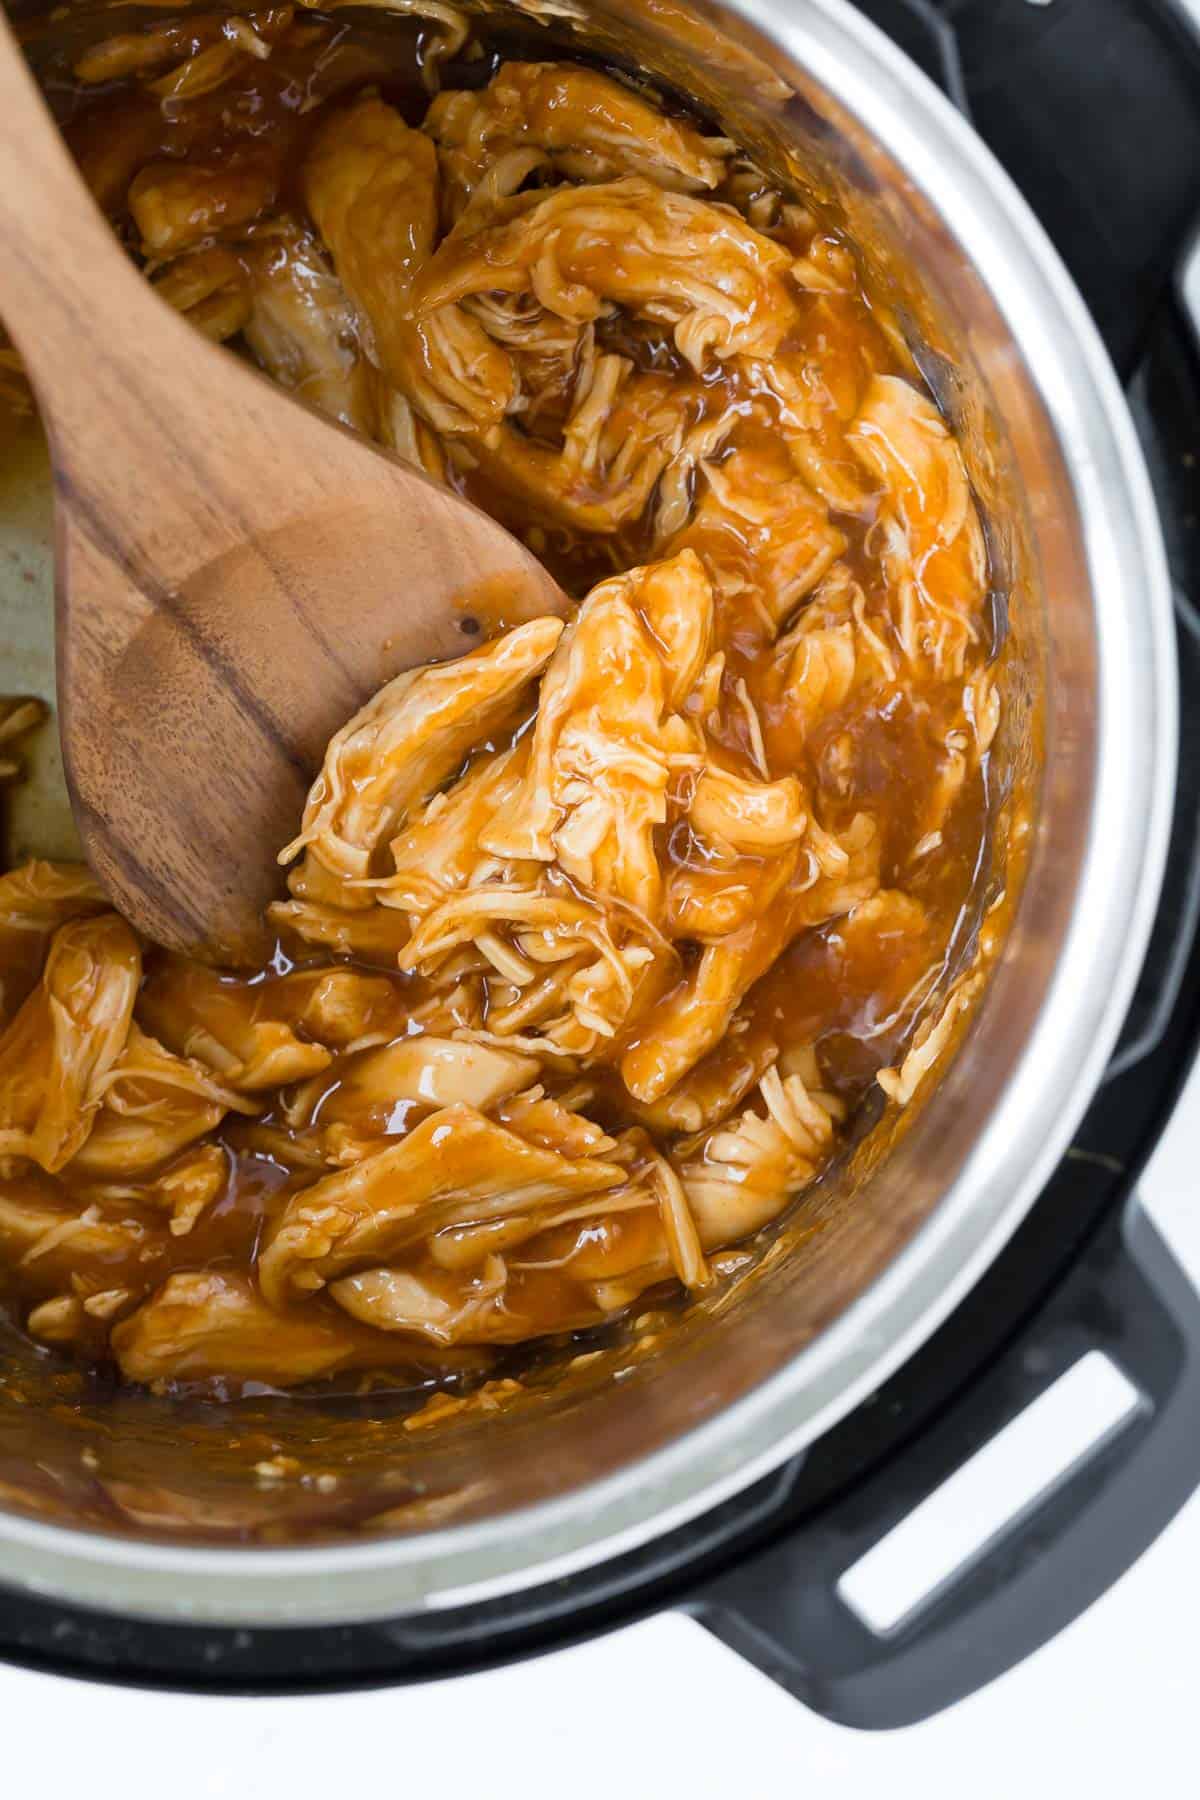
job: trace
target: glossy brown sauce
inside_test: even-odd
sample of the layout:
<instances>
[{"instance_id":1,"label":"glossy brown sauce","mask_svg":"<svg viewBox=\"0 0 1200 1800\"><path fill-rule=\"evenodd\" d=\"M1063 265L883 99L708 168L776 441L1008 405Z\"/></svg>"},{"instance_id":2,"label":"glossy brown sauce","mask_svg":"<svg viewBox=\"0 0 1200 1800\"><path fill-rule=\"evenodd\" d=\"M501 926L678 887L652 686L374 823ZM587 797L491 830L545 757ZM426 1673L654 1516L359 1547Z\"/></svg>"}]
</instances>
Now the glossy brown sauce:
<instances>
[{"instance_id":1,"label":"glossy brown sauce","mask_svg":"<svg viewBox=\"0 0 1200 1800\"><path fill-rule=\"evenodd\" d=\"M679 715L741 792L794 777L829 864L804 887L790 850L727 854L698 821L696 758L680 757L652 844L666 894L654 930L670 944L613 1028L585 1052L531 1051L530 1080L559 1111L540 1139L572 1161L613 1158L627 1176L620 1207L562 1204L524 1236L504 1210L456 1224L451 1203L417 1236L314 1263L311 1244L260 1284L260 1260L309 1190L420 1134L437 1105L379 1076L383 1048L458 1031L498 1045L512 999L486 955L467 947L433 973L400 971L411 924L403 910L346 910L349 896L311 842L290 887L323 921L316 934L285 908L275 961L250 980L217 974L143 947L133 1021L178 1067L199 1068L230 1096L200 1130L196 1086L116 1068L89 1139L51 1171L31 1155L8 1154L0 1187L0 1255L11 1303L34 1339L88 1359L116 1355L130 1380L287 1386L355 1371L484 1368L500 1344L596 1325L675 1276L694 1286L720 1277L725 1248L777 1212L829 1159L881 1070L900 1064L920 1024L934 1020L968 957L988 850L989 638L986 559L957 451L922 396L895 325L867 291L852 247L725 150L702 200L738 211L795 266L786 329L767 353L688 361L671 320L626 304L601 307L588 353L629 367L605 416L615 444L650 436L656 407L677 406L697 453L665 464L632 517L596 530L580 510L620 506L620 492L592 467L538 498L467 433L417 427L426 465L521 534L576 596L615 573L694 551L712 586L707 693L695 684ZM253 15L265 53L192 98L147 89L190 60L220 51L224 13L146 24L160 48L140 74L128 49L81 65L82 44L61 39L39 69L74 153L121 237L157 281L217 245L231 254L232 319L274 225L310 219L309 157L341 107L377 91L408 127L422 125L436 29L396 18L354 29L282 8ZM59 909L42 900L0 915L5 1040L0 1040L0 1116L21 1117L20 1070L4 1061L23 1005L33 1006L56 921L101 910L95 895ZM797 1081L817 1120L756 1207L738 1210L761 1171L728 1164L712 1133L774 1117L756 1085L772 1068ZM659 1046L695 1020L708 945L758 932L726 1030L670 1082L657 1069ZM214 195L201 236L160 256L141 245L129 193L155 167ZM547 376L531 350L526 404L507 427L515 453L559 459L577 400L576 377ZM399 1272L420 1280L425 1317L446 1310L442 1332L367 1323L377 1299L346 1288ZM601 295L628 275L623 244L602 231L575 253L569 280ZM468 780L535 733L528 702L516 722L473 745L462 767ZM498 69L487 50L440 61L442 90L482 90ZM482 643L506 627L503 594L478 594L464 602L465 635ZM702 1246L683 1247L660 1186L675 1169L700 1222ZM281 1082L245 1073L273 1026L286 1048ZM124 1169L119 1127L139 1118L161 1134ZM526 176L525 197L585 178L552 160ZM349 395L367 365L366 338L347 343L337 393ZM571 874L547 875L564 905L593 905L596 895ZM506 1096L481 1108L532 1143L541 1127L508 1118ZM726 1216L705 1183L717 1164L732 1196ZM172 1274L194 1284L173 1312L162 1292ZM368 862L377 883L393 878L381 843ZM304 1291L303 1269L315 1265L333 1290ZM141 1339L134 1324L149 1301L158 1309Z\"/></svg>"}]
</instances>

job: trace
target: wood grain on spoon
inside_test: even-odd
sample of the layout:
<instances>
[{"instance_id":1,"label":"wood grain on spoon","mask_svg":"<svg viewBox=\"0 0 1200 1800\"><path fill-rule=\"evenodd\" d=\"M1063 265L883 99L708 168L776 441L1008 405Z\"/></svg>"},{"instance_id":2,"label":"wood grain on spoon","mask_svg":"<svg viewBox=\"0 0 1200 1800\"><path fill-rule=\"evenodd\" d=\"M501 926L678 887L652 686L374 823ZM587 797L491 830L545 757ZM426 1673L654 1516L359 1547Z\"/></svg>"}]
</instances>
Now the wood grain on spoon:
<instances>
[{"instance_id":1,"label":"wood grain on spoon","mask_svg":"<svg viewBox=\"0 0 1200 1800\"><path fill-rule=\"evenodd\" d=\"M65 765L78 826L93 868L125 915L154 941L219 960L251 962L263 951L262 911L279 887L274 852L292 836L328 738L370 694L402 669L472 648L471 595L502 593L509 623L567 608L562 592L534 558L491 519L412 468L320 417L205 340L160 301L123 253L78 176L4 20L0 20L0 313L28 367L48 431L56 482L58 710Z\"/></svg>"}]
</instances>

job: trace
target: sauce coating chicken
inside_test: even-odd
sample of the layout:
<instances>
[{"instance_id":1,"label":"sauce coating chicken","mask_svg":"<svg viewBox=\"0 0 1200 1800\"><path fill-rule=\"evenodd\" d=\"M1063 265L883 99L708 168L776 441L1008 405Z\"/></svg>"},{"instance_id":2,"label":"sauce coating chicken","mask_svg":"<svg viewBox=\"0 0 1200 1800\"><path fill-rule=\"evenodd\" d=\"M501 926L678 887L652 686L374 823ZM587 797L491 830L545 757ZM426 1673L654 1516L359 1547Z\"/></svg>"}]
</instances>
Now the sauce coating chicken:
<instances>
[{"instance_id":1,"label":"sauce coating chicken","mask_svg":"<svg viewBox=\"0 0 1200 1800\"><path fill-rule=\"evenodd\" d=\"M823 1171L872 1086L903 1104L932 1065L968 992L956 979L988 822L988 751L998 720L984 537L958 446L863 284L853 246L769 185L731 143L646 91L582 64L452 60L468 40L450 7L435 5L417 56L285 5L236 18L198 12L93 44L56 83L68 138L100 200L165 300L329 415L409 456L517 529L580 599L575 617L504 628L502 603L470 655L395 679L334 736L290 846L275 961L252 979L221 974L139 943L84 870L34 863L0 877L0 1256L7 1298L31 1338L146 1383L297 1384L351 1372L455 1368L455 1357L602 1324L666 1282L699 1292L721 1279L725 1252L776 1218Z\"/></svg>"}]
</instances>

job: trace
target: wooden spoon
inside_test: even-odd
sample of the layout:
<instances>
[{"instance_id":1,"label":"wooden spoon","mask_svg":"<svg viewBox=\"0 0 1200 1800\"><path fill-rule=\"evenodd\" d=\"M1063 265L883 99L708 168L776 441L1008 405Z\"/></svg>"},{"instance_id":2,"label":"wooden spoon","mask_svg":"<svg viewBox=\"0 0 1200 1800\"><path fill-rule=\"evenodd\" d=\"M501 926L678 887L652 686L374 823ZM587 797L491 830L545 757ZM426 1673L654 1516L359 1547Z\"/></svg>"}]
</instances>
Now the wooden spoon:
<instances>
[{"instance_id":1,"label":"wooden spoon","mask_svg":"<svg viewBox=\"0 0 1200 1800\"><path fill-rule=\"evenodd\" d=\"M461 653L479 641L478 608L511 623L568 607L562 592L534 558L490 518L413 469L318 416L196 333L160 299L125 256L80 179L10 32L0 16L0 312L29 370L49 435L56 491L58 711L66 774L87 858L121 911L152 940L214 960L254 963L266 946L262 909L280 889L274 853L291 838L329 736L384 682L410 666Z\"/></svg>"}]
</instances>

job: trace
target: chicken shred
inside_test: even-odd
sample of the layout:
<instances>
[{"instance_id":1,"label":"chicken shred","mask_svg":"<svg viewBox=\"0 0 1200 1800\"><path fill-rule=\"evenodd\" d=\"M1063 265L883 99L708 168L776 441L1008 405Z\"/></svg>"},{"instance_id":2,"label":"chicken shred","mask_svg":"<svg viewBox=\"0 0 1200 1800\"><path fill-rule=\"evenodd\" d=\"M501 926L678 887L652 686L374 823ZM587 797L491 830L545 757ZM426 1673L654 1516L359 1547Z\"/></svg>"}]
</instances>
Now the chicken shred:
<instances>
[{"instance_id":1,"label":"chicken shred","mask_svg":"<svg viewBox=\"0 0 1200 1800\"><path fill-rule=\"evenodd\" d=\"M311 1292L358 1263L401 1249L447 1223L474 1223L621 1186L622 1170L586 1156L572 1160L532 1142L462 1103L435 1111L407 1137L342 1173L332 1174L297 1196L278 1223L259 1259L259 1278L266 1298L278 1304L294 1292Z\"/></svg>"},{"instance_id":2,"label":"chicken shred","mask_svg":"<svg viewBox=\"0 0 1200 1800\"><path fill-rule=\"evenodd\" d=\"M53 935L40 982L0 1038L0 1156L26 1157L52 1173L79 1153L94 1126L110 1076L125 1051L141 969L140 949L132 932L114 913L63 923Z\"/></svg>"},{"instance_id":3,"label":"chicken shred","mask_svg":"<svg viewBox=\"0 0 1200 1800\"><path fill-rule=\"evenodd\" d=\"M528 685L545 666L562 631L561 620L547 618L531 622L451 665L404 673L386 686L331 740L322 772L308 799L300 835L279 854L286 863L307 848L327 872L348 882L368 877L374 850L404 822L411 807L439 786L480 737L513 721Z\"/></svg>"},{"instance_id":4,"label":"chicken shred","mask_svg":"<svg viewBox=\"0 0 1200 1800\"><path fill-rule=\"evenodd\" d=\"M431 105L424 126L437 143L444 184L447 223L456 222L490 168L510 153L526 148L543 154L555 169L574 181L602 182L627 174L641 175L661 187L687 192L710 190L720 183L729 146L723 139L707 139L690 127L665 118L656 106L632 89L595 70L569 64L503 63L485 90L442 93Z\"/></svg>"}]
</instances>

